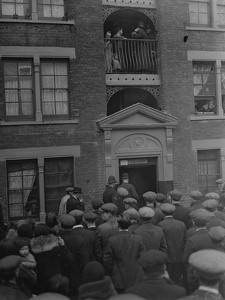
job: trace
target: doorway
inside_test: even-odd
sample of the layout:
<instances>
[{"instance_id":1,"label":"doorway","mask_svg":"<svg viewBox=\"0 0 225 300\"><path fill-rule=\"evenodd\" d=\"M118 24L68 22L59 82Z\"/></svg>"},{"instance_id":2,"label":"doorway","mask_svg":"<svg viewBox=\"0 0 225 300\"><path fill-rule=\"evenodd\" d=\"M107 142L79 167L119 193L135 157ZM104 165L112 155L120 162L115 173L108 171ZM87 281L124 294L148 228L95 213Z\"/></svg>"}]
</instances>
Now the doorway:
<instances>
[{"instance_id":1,"label":"doorway","mask_svg":"<svg viewBox=\"0 0 225 300\"><path fill-rule=\"evenodd\" d=\"M122 182L122 174L124 173L128 173L129 177L129 183L133 184L139 196L140 202L139 200L139 205L140 207L145 205L142 195L146 192L149 191L153 191L157 193L157 158L141 158L139 159L124 159L120 160L119 174L120 178L120 182Z\"/></svg>"}]
</instances>

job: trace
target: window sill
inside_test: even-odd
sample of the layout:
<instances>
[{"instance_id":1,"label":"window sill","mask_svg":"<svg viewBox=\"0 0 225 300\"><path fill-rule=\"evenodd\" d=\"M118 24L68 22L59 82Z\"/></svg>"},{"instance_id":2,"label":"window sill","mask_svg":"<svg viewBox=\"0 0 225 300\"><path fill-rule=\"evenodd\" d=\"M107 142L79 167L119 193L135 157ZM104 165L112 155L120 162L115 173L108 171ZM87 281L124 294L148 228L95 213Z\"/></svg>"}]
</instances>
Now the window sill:
<instances>
[{"instance_id":1,"label":"window sill","mask_svg":"<svg viewBox=\"0 0 225 300\"><path fill-rule=\"evenodd\" d=\"M0 19L0 23L31 23L46 24L50 24L67 25L75 25L75 24L74 20L63 21L59 20L58 21L54 20L55 21L49 20L41 20L19 19L2 19L4 18Z\"/></svg>"},{"instance_id":2,"label":"window sill","mask_svg":"<svg viewBox=\"0 0 225 300\"><path fill-rule=\"evenodd\" d=\"M194 31L214 31L214 32L216 31L221 32L225 32L225 28L213 27L202 27L190 26L185 28L187 29L185 30Z\"/></svg>"},{"instance_id":3,"label":"window sill","mask_svg":"<svg viewBox=\"0 0 225 300\"><path fill-rule=\"evenodd\" d=\"M206 115L191 115L190 118L191 121L198 121L213 120L225 120L225 115L210 115L204 114Z\"/></svg>"},{"instance_id":4,"label":"window sill","mask_svg":"<svg viewBox=\"0 0 225 300\"><path fill-rule=\"evenodd\" d=\"M0 126L18 126L35 125L51 125L56 124L54 125L63 124L78 124L78 120L76 119L72 119L74 120L55 120L41 121L43 122L37 121L10 121L8 122L4 121L0 121Z\"/></svg>"}]
</instances>

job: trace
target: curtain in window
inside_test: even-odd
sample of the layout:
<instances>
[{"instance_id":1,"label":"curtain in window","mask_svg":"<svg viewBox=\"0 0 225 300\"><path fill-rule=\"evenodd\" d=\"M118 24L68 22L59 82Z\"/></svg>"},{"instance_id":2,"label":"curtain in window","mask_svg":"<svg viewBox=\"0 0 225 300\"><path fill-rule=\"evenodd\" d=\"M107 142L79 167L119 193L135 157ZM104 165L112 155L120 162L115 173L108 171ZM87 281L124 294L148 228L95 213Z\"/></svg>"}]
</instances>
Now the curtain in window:
<instances>
[{"instance_id":1,"label":"curtain in window","mask_svg":"<svg viewBox=\"0 0 225 300\"><path fill-rule=\"evenodd\" d=\"M64 15L64 0L42 0L43 6L43 16L47 18L52 18L50 17L57 18L62 18Z\"/></svg>"},{"instance_id":2,"label":"curtain in window","mask_svg":"<svg viewBox=\"0 0 225 300\"><path fill-rule=\"evenodd\" d=\"M17 14L19 16L23 16L25 15L25 11L28 7L27 0L2 0L2 15L12 15Z\"/></svg>"},{"instance_id":3,"label":"curtain in window","mask_svg":"<svg viewBox=\"0 0 225 300\"><path fill-rule=\"evenodd\" d=\"M221 69L221 76L222 86L222 90L225 91L225 69Z\"/></svg>"},{"instance_id":4,"label":"curtain in window","mask_svg":"<svg viewBox=\"0 0 225 300\"><path fill-rule=\"evenodd\" d=\"M210 64L203 64L201 65L194 65L194 72L200 72L198 73L200 74L196 74L194 73L194 92L194 96L198 96L202 90L204 86L207 82L210 74L211 68L212 70L212 65Z\"/></svg>"}]
</instances>

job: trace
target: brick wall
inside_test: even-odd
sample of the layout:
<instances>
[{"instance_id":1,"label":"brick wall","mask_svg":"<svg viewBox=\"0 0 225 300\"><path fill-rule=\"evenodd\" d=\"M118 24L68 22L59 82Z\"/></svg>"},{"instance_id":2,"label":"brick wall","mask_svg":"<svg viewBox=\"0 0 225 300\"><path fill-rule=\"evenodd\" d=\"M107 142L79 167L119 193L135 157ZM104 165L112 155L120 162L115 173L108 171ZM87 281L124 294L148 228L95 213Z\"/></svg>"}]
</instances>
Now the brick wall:
<instances>
[{"instance_id":1,"label":"brick wall","mask_svg":"<svg viewBox=\"0 0 225 300\"><path fill-rule=\"evenodd\" d=\"M106 114L106 91L105 87L103 35L102 10L102 5L100 0L93 0L89 1L85 0L80 1L68 0L66 2L69 19L75 19L75 25L8 23L0 23L0 31L1 35L0 46L29 46L74 47L76 50L76 59L70 61L70 77L69 75L71 117L78 119L78 124L39 125L27 126L12 126L0 127L0 149L15 148L81 145L81 156L75 160L75 176L76 184L82 187L85 199L87 202L96 197L100 197L105 186L104 147L104 139L102 133L98 132L95 122L102 114ZM0 169L1 191L3 198L3 204L4 212L7 216L6 175L5 163L1 163L2 167ZM1 67L0 82L0 108L1 112L0 119L4 120L3 103L3 79L2 68Z\"/></svg>"}]
</instances>

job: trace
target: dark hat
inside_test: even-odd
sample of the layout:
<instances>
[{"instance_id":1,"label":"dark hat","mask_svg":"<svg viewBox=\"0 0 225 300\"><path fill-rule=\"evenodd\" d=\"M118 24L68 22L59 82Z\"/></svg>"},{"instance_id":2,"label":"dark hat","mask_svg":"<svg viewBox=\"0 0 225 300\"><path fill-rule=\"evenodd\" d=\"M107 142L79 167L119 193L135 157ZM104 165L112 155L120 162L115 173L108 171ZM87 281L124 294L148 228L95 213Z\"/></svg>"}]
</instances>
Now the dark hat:
<instances>
[{"instance_id":1,"label":"dark hat","mask_svg":"<svg viewBox=\"0 0 225 300\"><path fill-rule=\"evenodd\" d=\"M220 198L219 194L214 192L209 192L211 193L208 193L204 196L208 199L211 199L218 200L219 202Z\"/></svg>"},{"instance_id":2,"label":"dark hat","mask_svg":"<svg viewBox=\"0 0 225 300\"><path fill-rule=\"evenodd\" d=\"M50 228L44 224L39 224L35 227L34 232L34 236L36 237L40 236L44 236L50 234Z\"/></svg>"},{"instance_id":3,"label":"dark hat","mask_svg":"<svg viewBox=\"0 0 225 300\"><path fill-rule=\"evenodd\" d=\"M155 273L158 269L160 267L163 265L167 262L167 256L164 252L154 249L152 249L142 254L139 260L139 265L146 271Z\"/></svg>"},{"instance_id":4,"label":"dark hat","mask_svg":"<svg viewBox=\"0 0 225 300\"><path fill-rule=\"evenodd\" d=\"M154 202L156 199L156 193L152 191L147 191L149 192L145 192L143 195L143 198L148 202Z\"/></svg>"},{"instance_id":5,"label":"dark hat","mask_svg":"<svg viewBox=\"0 0 225 300\"><path fill-rule=\"evenodd\" d=\"M208 211L205 209L200 208L195 210L190 213L190 216L197 226L204 226L208 223L210 215Z\"/></svg>"},{"instance_id":6,"label":"dark hat","mask_svg":"<svg viewBox=\"0 0 225 300\"><path fill-rule=\"evenodd\" d=\"M127 191L128 190L122 187L118 187L117 189L117 193L121 196L128 196L129 194L129 192Z\"/></svg>"},{"instance_id":7,"label":"dark hat","mask_svg":"<svg viewBox=\"0 0 225 300\"><path fill-rule=\"evenodd\" d=\"M91 204L94 209L97 209L103 205L105 203L101 200L99 199L95 199L93 200L92 200Z\"/></svg>"},{"instance_id":8,"label":"dark hat","mask_svg":"<svg viewBox=\"0 0 225 300\"><path fill-rule=\"evenodd\" d=\"M219 279L221 275L225 272L225 254L221 251L213 250L209 249L207 250L202 250L192 253L189 258L189 264L193 267L198 270L199 276L200 277L211 280L215 279Z\"/></svg>"},{"instance_id":9,"label":"dark hat","mask_svg":"<svg viewBox=\"0 0 225 300\"><path fill-rule=\"evenodd\" d=\"M69 300L69 298L61 294L55 293L44 293L42 294L41 294L37 296L36 295L34 299L33 297L31 298L29 299L32 300L30 299L40 300Z\"/></svg>"},{"instance_id":10,"label":"dark hat","mask_svg":"<svg viewBox=\"0 0 225 300\"><path fill-rule=\"evenodd\" d=\"M160 208L161 209L163 213L168 214L173 214L173 213L176 209L176 208L173 204L169 203L165 203L161 205Z\"/></svg>"},{"instance_id":11,"label":"dark hat","mask_svg":"<svg viewBox=\"0 0 225 300\"><path fill-rule=\"evenodd\" d=\"M127 215L128 216L130 220L139 220L140 216L137 210L133 208L130 208L126 210L123 212L123 215Z\"/></svg>"},{"instance_id":12,"label":"dark hat","mask_svg":"<svg viewBox=\"0 0 225 300\"><path fill-rule=\"evenodd\" d=\"M207 200L202 203L205 208L209 211L214 212L217 208L219 204L219 202L217 200L213 199L209 199Z\"/></svg>"},{"instance_id":13,"label":"dark hat","mask_svg":"<svg viewBox=\"0 0 225 300\"><path fill-rule=\"evenodd\" d=\"M75 219L72 215L68 214L62 214L64 215L60 215L59 220L59 221L63 228L64 226L66 227L70 227L70 228L74 226L75 224Z\"/></svg>"},{"instance_id":14,"label":"dark hat","mask_svg":"<svg viewBox=\"0 0 225 300\"><path fill-rule=\"evenodd\" d=\"M141 207L139 210L139 214L141 218L146 219L152 218L155 214L154 210L149 207L144 206L146 207Z\"/></svg>"},{"instance_id":15,"label":"dark hat","mask_svg":"<svg viewBox=\"0 0 225 300\"><path fill-rule=\"evenodd\" d=\"M200 200L202 197L202 193L200 191L194 190L190 192L189 195L192 199L196 200Z\"/></svg>"},{"instance_id":16,"label":"dark hat","mask_svg":"<svg viewBox=\"0 0 225 300\"><path fill-rule=\"evenodd\" d=\"M103 280L105 275L104 273L104 269L102 265L98 262L97 261L93 261L91 262L90 262L84 267L83 272L83 283L88 283L92 282L99 281Z\"/></svg>"},{"instance_id":17,"label":"dark hat","mask_svg":"<svg viewBox=\"0 0 225 300\"><path fill-rule=\"evenodd\" d=\"M0 260L0 275L6 276L7 275L13 275L20 263L21 263L22 259L20 256L14 255L10 255L5 257Z\"/></svg>"},{"instance_id":18,"label":"dark hat","mask_svg":"<svg viewBox=\"0 0 225 300\"><path fill-rule=\"evenodd\" d=\"M129 177L128 173L123 173L122 175L122 179L129 179Z\"/></svg>"},{"instance_id":19,"label":"dark hat","mask_svg":"<svg viewBox=\"0 0 225 300\"><path fill-rule=\"evenodd\" d=\"M24 247L27 246L29 246L30 242L30 239L24 238L16 238L14 241L14 243L15 247L19 250Z\"/></svg>"},{"instance_id":20,"label":"dark hat","mask_svg":"<svg viewBox=\"0 0 225 300\"><path fill-rule=\"evenodd\" d=\"M179 191L175 189L176 190L172 190L169 194L170 195L172 200L175 201L180 201L181 197L182 197L182 193Z\"/></svg>"},{"instance_id":21,"label":"dark hat","mask_svg":"<svg viewBox=\"0 0 225 300\"><path fill-rule=\"evenodd\" d=\"M161 193L157 193L156 196L156 201L160 203L163 203L164 202L166 198L165 195L164 195Z\"/></svg>"},{"instance_id":22,"label":"dark hat","mask_svg":"<svg viewBox=\"0 0 225 300\"><path fill-rule=\"evenodd\" d=\"M76 221L76 217L77 218L79 219L83 217L84 213L83 211L79 210L75 209L77 210L73 210L69 212L69 215L74 217Z\"/></svg>"},{"instance_id":23,"label":"dark hat","mask_svg":"<svg viewBox=\"0 0 225 300\"><path fill-rule=\"evenodd\" d=\"M70 187L72 186L68 187L64 190L67 192L73 192L74 191L74 187Z\"/></svg>"},{"instance_id":24,"label":"dark hat","mask_svg":"<svg viewBox=\"0 0 225 300\"><path fill-rule=\"evenodd\" d=\"M81 194L82 193L82 189L79 187L74 187L74 193L77 194Z\"/></svg>"},{"instance_id":25,"label":"dark hat","mask_svg":"<svg viewBox=\"0 0 225 300\"><path fill-rule=\"evenodd\" d=\"M28 221L23 219L19 220L16 222L16 228L18 229L21 225L26 224L28 224Z\"/></svg>"},{"instance_id":26,"label":"dark hat","mask_svg":"<svg viewBox=\"0 0 225 300\"><path fill-rule=\"evenodd\" d=\"M84 213L83 218L88 221L93 222L95 222L98 216L94 213L91 211Z\"/></svg>"},{"instance_id":27,"label":"dark hat","mask_svg":"<svg viewBox=\"0 0 225 300\"><path fill-rule=\"evenodd\" d=\"M114 176L110 175L108 178L108 184L116 183L116 180Z\"/></svg>"},{"instance_id":28,"label":"dark hat","mask_svg":"<svg viewBox=\"0 0 225 300\"><path fill-rule=\"evenodd\" d=\"M103 204L100 209L101 212L108 212L114 214L116 214L118 209L116 205L112 203L105 203L107 204Z\"/></svg>"},{"instance_id":29,"label":"dark hat","mask_svg":"<svg viewBox=\"0 0 225 300\"><path fill-rule=\"evenodd\" d=\"M19 237L21 237L32 238L33 234L32 228L30 224L26 223L28 224L25 223L21 225L20 225L18 229L17 228L17 233Z\"/></svg>"},{"instance_id":30,"label":"dark hat","mask_svg":"<svg viewBox=\"0 0 225 300\"><path fill-rule=\"evenodd\" d=\"M225 237L225 229L223 227L219 226L215 226L210 228L208 233L211 239L216 242L223 241Z\"/></svg>"},{"instance_id":31,"label":"dark hat","mask_svg":"<svg viewBox=\"0 0 225 300\"><path fill-rule=\"evenodd\" d=\"M122 201L126 204L133 204L133 205L137 204L137 200L133 198L126 198Z\"/></svg>"}]
</instances>

